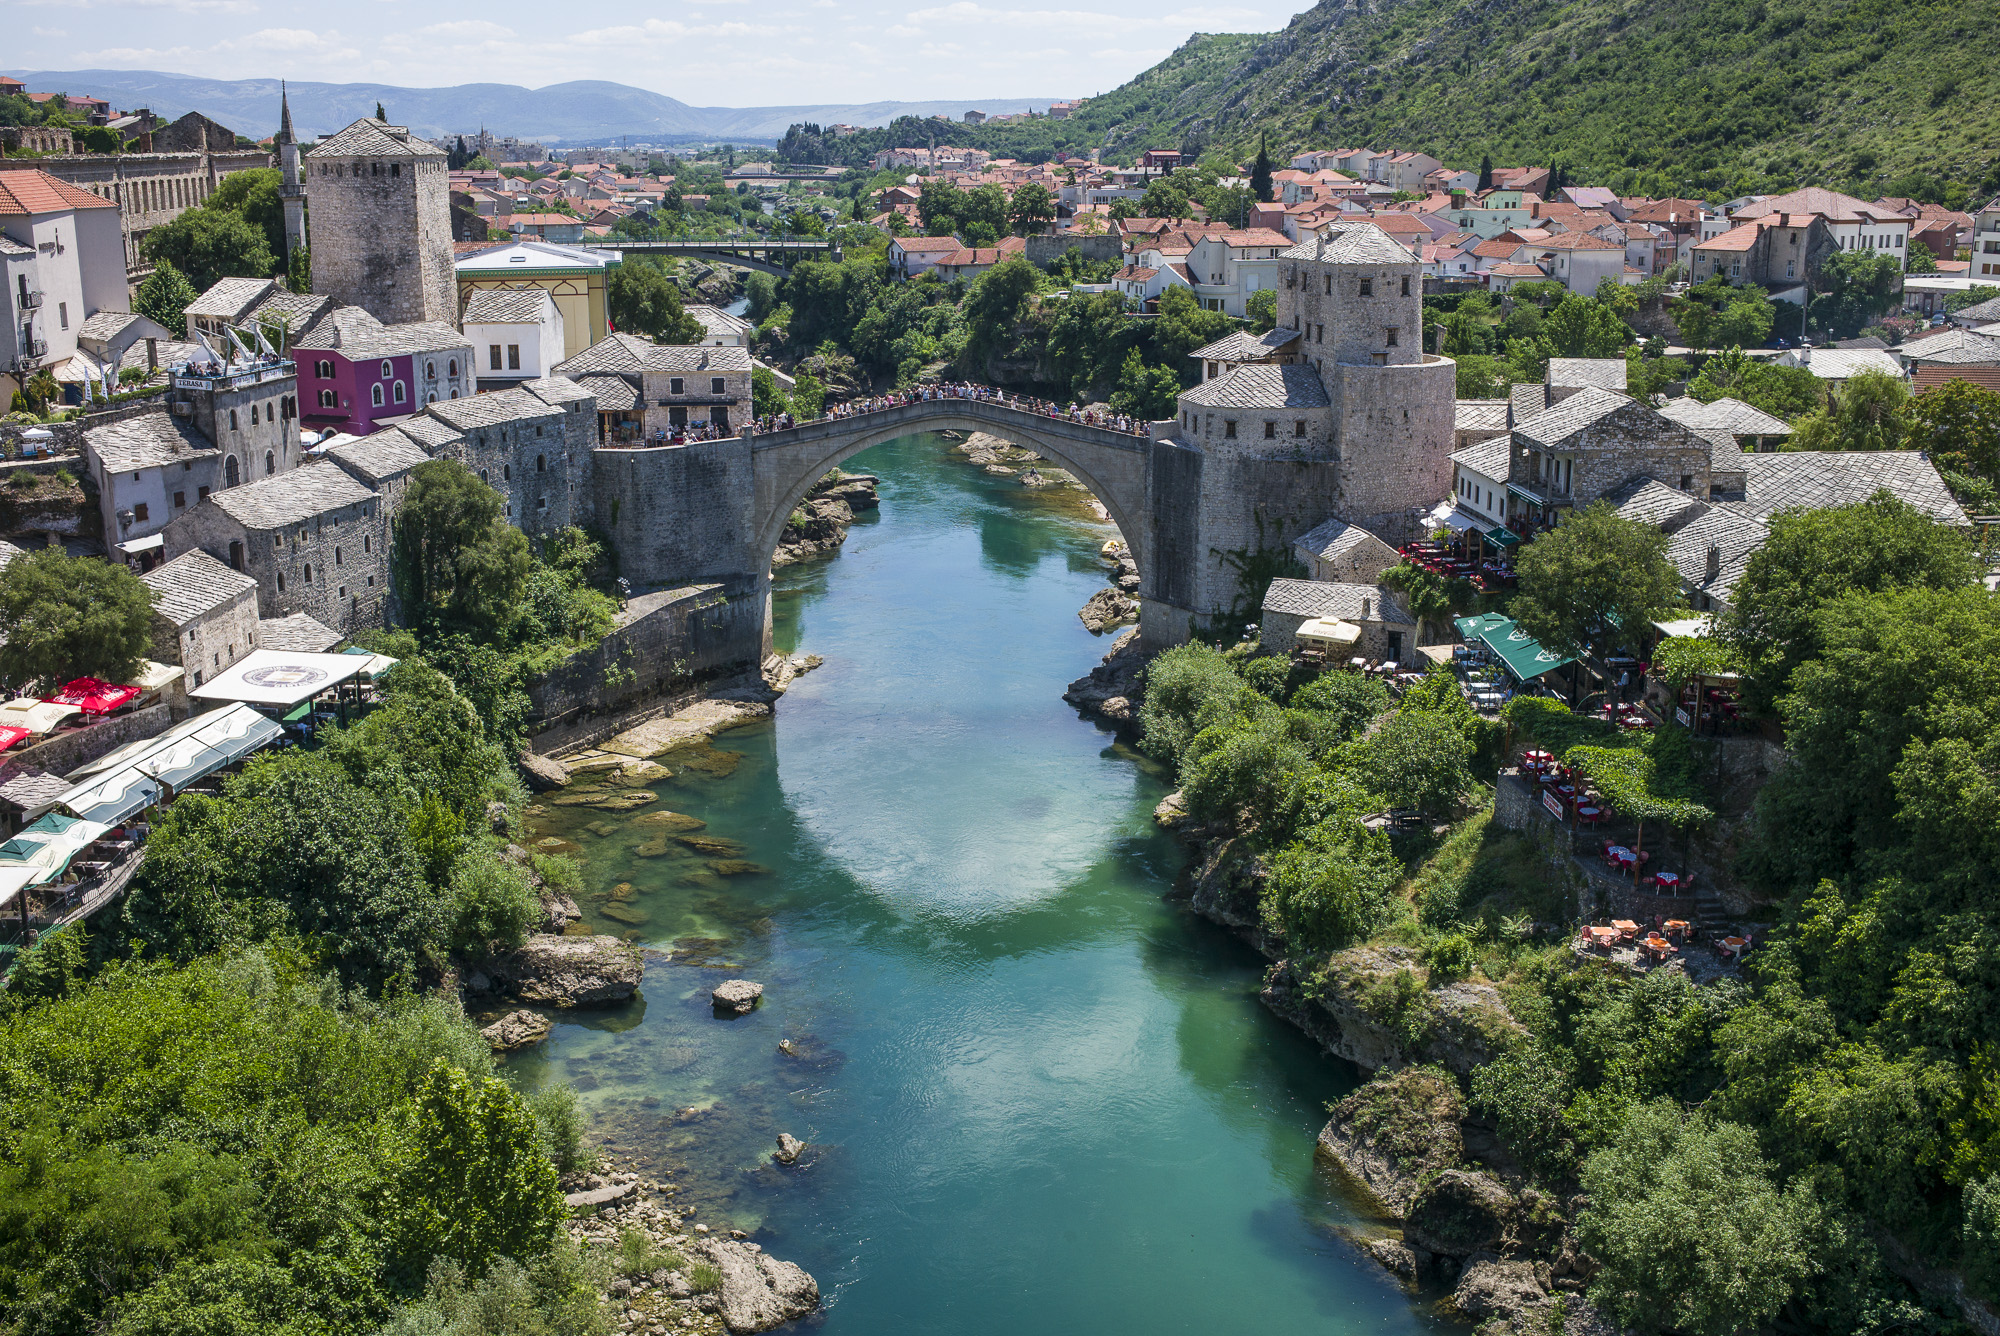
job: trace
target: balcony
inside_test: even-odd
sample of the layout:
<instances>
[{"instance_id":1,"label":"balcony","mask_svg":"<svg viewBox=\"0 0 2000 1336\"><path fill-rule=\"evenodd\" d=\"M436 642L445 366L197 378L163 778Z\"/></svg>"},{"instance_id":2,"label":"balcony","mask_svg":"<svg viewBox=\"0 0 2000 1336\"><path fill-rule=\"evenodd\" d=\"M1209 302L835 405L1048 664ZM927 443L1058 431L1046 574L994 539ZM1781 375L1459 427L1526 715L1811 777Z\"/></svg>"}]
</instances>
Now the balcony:
<instances>
[{"instance_id":1,"label":"balcony","mask_svg":"<svg viewBox=\"0 0 2000 1336\"><path fill-rule=\"evenodd\" d=\"M39 309L43 303L44 294L40 291L17 292L17 306L24 311Z\"/></svg>"},{"instance_id":2,"label":"balcony","mask_svg":"<svg viewBox=\"0 0 2000 1336\"><path fill-rule=\"evenodd\" d=\"M288 358L260 358L250 361L239 361L225 364L194 362L183 363L172 368L173 386L180 389L217 391L247 388L263 383L296 376L296 364Z\"/></svg>"}]
</instances>

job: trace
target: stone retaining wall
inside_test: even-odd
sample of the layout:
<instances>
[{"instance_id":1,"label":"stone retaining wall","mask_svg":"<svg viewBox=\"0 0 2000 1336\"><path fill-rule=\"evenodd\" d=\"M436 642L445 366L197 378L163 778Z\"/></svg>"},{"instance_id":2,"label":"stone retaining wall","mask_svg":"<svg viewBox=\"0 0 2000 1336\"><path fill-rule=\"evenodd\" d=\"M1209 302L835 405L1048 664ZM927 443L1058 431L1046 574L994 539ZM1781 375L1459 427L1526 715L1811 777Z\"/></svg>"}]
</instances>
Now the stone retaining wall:
<instances>
[{"instance_id":1,"label":"stone retaining wall","mask_svg":"<svg viewBox=\"0 0 2000 1336\"><path fill-rule=\"evenodd\" d=\"M88 728L55 733L41 742L9 754L8 760L39 769L51 775L64 776L124 745L156 736L167 729L173 721L172 709L163 702L108 718Z\"/></svg>"}]
</instances>

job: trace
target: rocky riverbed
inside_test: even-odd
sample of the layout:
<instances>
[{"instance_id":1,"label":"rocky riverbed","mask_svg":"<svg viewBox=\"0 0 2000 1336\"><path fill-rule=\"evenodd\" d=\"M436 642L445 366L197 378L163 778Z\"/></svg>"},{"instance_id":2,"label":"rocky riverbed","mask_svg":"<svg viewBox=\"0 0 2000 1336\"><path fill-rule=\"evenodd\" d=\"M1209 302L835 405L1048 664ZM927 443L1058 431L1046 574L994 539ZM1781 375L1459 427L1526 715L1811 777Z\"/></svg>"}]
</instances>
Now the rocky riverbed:
<instances>
[{"instance_id":1,"label":"rocky riverbed","mask_svg":"<svg viewBox=\"0 0 2000 1336\"><path fill-rule=\"evenodd\" d=\"M784 538L773 555L773 568L833 552L840 547L857 512L878 508L877 478L867 475L850 475L835 469L820 481L788 519Z\"/></svg>"}]
</instances>

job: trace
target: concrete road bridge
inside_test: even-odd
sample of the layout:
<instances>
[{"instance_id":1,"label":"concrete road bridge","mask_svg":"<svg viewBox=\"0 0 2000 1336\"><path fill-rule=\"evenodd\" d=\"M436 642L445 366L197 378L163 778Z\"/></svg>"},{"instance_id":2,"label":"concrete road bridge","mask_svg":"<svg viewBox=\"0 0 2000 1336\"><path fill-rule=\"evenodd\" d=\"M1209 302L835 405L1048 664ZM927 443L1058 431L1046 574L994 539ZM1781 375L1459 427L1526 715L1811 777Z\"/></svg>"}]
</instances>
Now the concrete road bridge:
<instances>
[{"instance_id":1,"label":"concrete road bridge","mask_svg":"<svg viewBox=\"0 0 2000 1336\"><path fill-rule=\"evenodd\" d=\"M743 238L739 239L682 239L663 241L644 241L620 239L602 239L589 242L593 248L610 250L626 254L649 254L693 257L715 263L726 263L776 274L786 274L791 266L803 259L840 258L839 249L827 240L802 238L765 239Z\"/></svg>"}]
</instances>

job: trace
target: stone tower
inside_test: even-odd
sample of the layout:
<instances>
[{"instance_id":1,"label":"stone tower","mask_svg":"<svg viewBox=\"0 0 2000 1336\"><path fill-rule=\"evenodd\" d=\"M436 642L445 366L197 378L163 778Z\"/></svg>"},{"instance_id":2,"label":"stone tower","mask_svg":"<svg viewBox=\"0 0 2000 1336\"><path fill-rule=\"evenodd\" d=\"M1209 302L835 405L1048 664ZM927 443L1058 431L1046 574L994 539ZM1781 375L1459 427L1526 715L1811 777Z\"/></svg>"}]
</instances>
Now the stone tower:
<instances>
[{"instance_id":1,"label":"stone tower","mask_svg":"<svg viewBox=\"0 0 2000 1336\"><path fill-rule=\"evenodd\" d=\"M431 321L457 327L457 306L446 155L400 127L367 117L319 143L304 158L304 183L312 221L311 252L314 291L344 305L360 306L385 324Z\"/></svg>"},{"instance_id":2,"label":"stone tower","mask_svg":"<svg viewBox=\"0 0 2000 1336\"><path fill-rule=\"evenodd\" d=\"M282 174L281 197L284 216L286 255L287 260L305 244L305 192L301 177L299 151L293 128L285 85L281 80L281 128L276 142L279 153Z\"/></svg>"},{"instance_id":3,"label":"stone tower","mask_svg":"<svg viewBox=\"0 0 2000 1336\"><path fill-rule=\"evenodd\" d=\"M1185 575L1158 573L1158 610L1141 604L1147 637L1169 644L1186 633L1166 621L1223 614L1254 622L1253 575L1282 560L1294 539L1331 516L1360 525L1393 542L1415 533L1421 515L1450 494L1456 364L1421 350L1421 264L1406 248L1370 223L1333 228L1282 253L1276 329L1262 336L1238 333L1193 354L1209 369L1206 379L1179 397L1180 420L1153 472L1159 545L1183 554Z\"/></svg>"}]
</instances>

